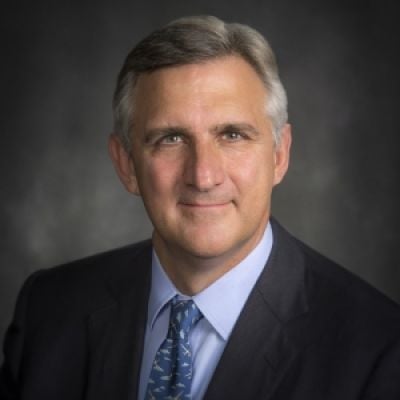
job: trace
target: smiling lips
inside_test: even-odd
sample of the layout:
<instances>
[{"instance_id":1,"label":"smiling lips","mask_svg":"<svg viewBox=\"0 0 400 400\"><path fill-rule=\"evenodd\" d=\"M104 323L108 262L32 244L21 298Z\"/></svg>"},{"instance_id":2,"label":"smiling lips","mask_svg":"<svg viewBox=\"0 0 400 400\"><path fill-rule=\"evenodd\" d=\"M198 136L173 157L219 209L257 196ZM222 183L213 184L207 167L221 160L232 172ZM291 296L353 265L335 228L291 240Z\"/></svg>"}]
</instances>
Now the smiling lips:
<instances>
[{"instance_id":1,"label":"smiling lips","mask_svg":"<svg viewBox=\"0 0 400 400\"><path fill-rule=\"evenodd\" d=\"M231 201L223 201L219 202L208 203L194 202L182 202L178 203L182 206L197 209L204 209L221 208L231 203Z\"/></svg>"}]
</instances>

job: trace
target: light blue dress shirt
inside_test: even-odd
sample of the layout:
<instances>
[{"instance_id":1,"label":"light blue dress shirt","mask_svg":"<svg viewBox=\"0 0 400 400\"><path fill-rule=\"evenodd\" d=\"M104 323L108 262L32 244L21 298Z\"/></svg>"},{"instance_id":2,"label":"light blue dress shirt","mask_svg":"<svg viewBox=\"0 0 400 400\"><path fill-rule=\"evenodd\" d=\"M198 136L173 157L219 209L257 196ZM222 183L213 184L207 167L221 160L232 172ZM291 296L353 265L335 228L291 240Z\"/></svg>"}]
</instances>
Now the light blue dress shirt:
<instances>
[{"instance_id":1,"label":"light blue dress shirt","mask_svg":"<svg viewBox=\"0 0 400 400\"><path fill-rule=\"evenodd\" d=\"M193 361L192 400L198 400L202 399L235 324L248 297L267 261L271 250L273 240L271 228L269 222L261 240L249 255L241 262L201 292L192 297L185 296L179 292L165 273L155 252L153 250L152 267L152 278L151 289L148 306L148 318L146 328L143 358L141 368L139 391L139 400L144 399L151 368L156 352L167 335L169 322L170 310L168 302L176 295L183 299L192 299L203 314L203 318L198 322L192 330L189 339L192 347Z\"/></svg>"}]
</instances>

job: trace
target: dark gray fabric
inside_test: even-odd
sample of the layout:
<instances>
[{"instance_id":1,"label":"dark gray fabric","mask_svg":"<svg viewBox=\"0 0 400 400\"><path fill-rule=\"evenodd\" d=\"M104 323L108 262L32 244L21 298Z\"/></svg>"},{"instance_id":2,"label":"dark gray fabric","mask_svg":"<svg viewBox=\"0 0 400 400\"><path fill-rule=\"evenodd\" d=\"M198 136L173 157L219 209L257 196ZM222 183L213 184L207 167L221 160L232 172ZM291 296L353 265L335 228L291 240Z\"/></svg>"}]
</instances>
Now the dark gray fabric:
<instances>
[{"instance_id":1,"label":"dark gray fabric","mask_svg":"<svg viewBox=\"0 0 400 400\"><path fill-rule=\"evenodd\" d=\"M398 399L400 395L400 310L398 306L364 282L296 240L273 220L274 243L268 263L245 305L211 381L205 400L235 399L306 400L312 399L339 400ZM14 322L6 337L6 362L0 374L0 398L7 400L15 398L23 400L77 400L136 399L150 283L151 245L147 242L37 273L28 280L20 296Z\"/></svg>"}]
</instances>

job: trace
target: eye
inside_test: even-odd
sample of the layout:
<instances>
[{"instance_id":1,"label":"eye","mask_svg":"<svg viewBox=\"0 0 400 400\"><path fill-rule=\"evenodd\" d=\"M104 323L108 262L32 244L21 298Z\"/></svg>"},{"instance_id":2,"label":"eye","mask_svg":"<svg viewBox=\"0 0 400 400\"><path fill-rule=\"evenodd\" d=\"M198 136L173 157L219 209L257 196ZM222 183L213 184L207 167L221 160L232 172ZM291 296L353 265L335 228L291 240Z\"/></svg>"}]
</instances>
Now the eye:
<instances>
[{"instance_id":1,"label":"eye","mask_svg":"<svg viewBox=\"0 0 400 400\"><path fill-rule=\"evenodd\" d=\"M160 141L161 144L165 144L169 145L172 144L176 144L182 142L183 140L182 136L178 134L170 134L161 138Z\"/></svg>"},{"instance_id":2,"label":"eye","mask_svg":"<svg viewBox=\"0 0 400 400\"><path fill-rule=\"evenodd\" d=\"M229 141L236 141L240 140L244 138L244 135L241 133L237 131L229 131L223 133L223 138Z\"/></svg>"}]
</instances>

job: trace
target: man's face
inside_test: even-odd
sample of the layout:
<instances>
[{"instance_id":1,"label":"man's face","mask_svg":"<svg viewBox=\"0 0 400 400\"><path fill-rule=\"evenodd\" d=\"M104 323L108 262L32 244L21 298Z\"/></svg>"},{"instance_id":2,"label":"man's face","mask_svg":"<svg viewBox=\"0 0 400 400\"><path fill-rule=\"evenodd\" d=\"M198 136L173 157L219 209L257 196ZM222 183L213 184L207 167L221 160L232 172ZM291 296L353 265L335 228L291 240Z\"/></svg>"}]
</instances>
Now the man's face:
<instances>
[{"instance_id":1,"label":"man's face","mask_svg":"<svg viewBox=\"0 0 400 400\"><path fill-rule=\"evenodd\" d=\"M145 206L154 226L153 244L161 251L204 258L220 258L240 260L255 246L262 235L269 217L272 187L281 180L287 169L290 140L290 131L288 126L284 128L282 144L275 148L271 128L271 122L266 115L267 92L262 82L249 64L239 57L230 56L203 63L161 69L139 77L134 93L134 118L132 158L120 160L120 176L128 190L142 196Z\"/></svg>"}]
</instances>

